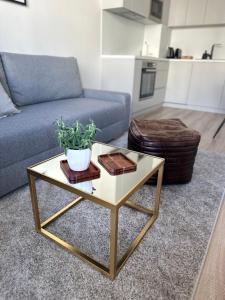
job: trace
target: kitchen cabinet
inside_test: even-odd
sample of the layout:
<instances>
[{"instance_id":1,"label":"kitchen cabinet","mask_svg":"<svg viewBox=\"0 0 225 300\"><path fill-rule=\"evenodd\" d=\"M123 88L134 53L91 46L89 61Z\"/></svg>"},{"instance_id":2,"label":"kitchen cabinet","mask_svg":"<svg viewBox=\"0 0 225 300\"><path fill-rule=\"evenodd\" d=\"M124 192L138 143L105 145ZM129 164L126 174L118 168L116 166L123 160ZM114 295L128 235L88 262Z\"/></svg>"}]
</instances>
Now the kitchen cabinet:
<instances>
[{"instance_id":1,"label":"kitchen cabinet","mask_svg":"<svg viewBox=\"0 0 225 300\"><path fill-rule=\"evenodd\" d=\"M170 9L169 20L168 25L171 27L181 26L185 26L186 24L186 18L187 14L188 2L190 0L171 0Z\"/></svg>"},{"instance_id":2,"label":"kitchen cabinet","mask_svg":"<svg viewBox=\"0 0 225 300\"><path fill-rule=\"evenodd\" d=\"M214 25L218 25L225 24L225 0L171 0L169 16L169 27L195 26Z\"/></svg>"},{"instance_id":3,"label":"kitchen cabinet","mask_svg":"<svg viewBox=\"0 0 225 300\"><path fill-rule=\"evenodd\" d=\"M149 16L150 10L150 0L125 0L124 3L124 7L125 7L130 10L146 18L150 17Z\"/></svg>"},{"instance_id":4,"label":"kitchen cabinet","mask_svg":"<svg viewBox=\"0 0 225 300\"><path fill-rule=\"evenodd\" d=\"M204 20L206 8L208 0L189 0L188 3L187 10L186 23L187 27L189 25L191 26L196 25L200 25L204 24ZM223 0L224 2L225 4L225 1Z\"/></svg>"},{"instance_id":5,"label":"kitchen cabinet","mask_svg":"<svg viewBox=\"0 0 225 300\"><path fill-rule=\"evenodd\" d=\"M124 6L124 1L122 0L102 0L102 7L103 11L105 8L106 10L111 9L115 9L120 7L120 8Z\"/></svg>"},{"instance_id":6,"label":"kitchen cabinet","mask_svg":"<svg viewBox=\"0 0 225 300\"><path fill-rule=\"evenodd\" d=\"M168 70L158 70L156 76L155 89L159 89L163 88L165 89L167 82L168 74Z\"/></svg>"},{"instance_id":7,"label":"kitchen cabinet","mask_svg":"<svg viewBox=\"0 0 225 300\"><path fill-rule=\"evenodd\" d=\"M102 8L106 10L110 10L110 11L121 15L125 17L131 18L133 12L133 16L135 19L135 14L137 14L140 18L140 16L147 19L149 17L150 11L150 0L102 0Z\"/></svg>"},{"instance_id":8,"label":"kitchen cabinet","mask_svg":"<svg viewBox=\"0 0 225 300\"><path fill-rule=\"evenodd\" d=\"M167 85L165 101L166 102L181 104L186 104L188 96L189 87L189 83L191 78L192 68L193 63L189 61L190 62L178 61L170 61L169 68Z\"/></svg>"},{"instance_id":9,"label":"kitchen cabinet","mask_svg":"<svg viewBox=\"0 0 225 300\"><path fill-rule=\"evenodd\" d=\"M163 3L163 11L161 23L164 25L168 26L169 19L170 5L170 1L172 0L164 0Z\"/></svg>"},{"instance_id":10,"label":"kitchen cabinet","mask_svg":"<svg viewBox=\"0 0 225 300\"><path fill-rule=\"evenodd\" d=\"M204 24L225 24L225 0L208 0L204 22Z\"/></svg>"},{"instance_id":11,"label":"kitchen cabinet","mask_svg":"<svg viewBox=\"0 0 225 300\"><path fill-rule=\"evenodd\" d=\"M225 64L223 63L211 62L207 63L199 62L194 62L193 67L192 74L190 82L190 88L188 98L188 102L187 100L188 105L195 105L203 107L217 108L221 107L221 99L224 92L225 72Z\"/></svg>"},{"instance_id":12,"label":"kitchen cabinet","mask_svg":"<svg viewBox=\"0 0 225 300\"><path fill-rule=\"evenodd\" d=\"M167 84L168 72L169 64L170 63L166 62L155 61L157 65L156 80L155 85L155 89L163 89L165 90Z\"/></svg>"},{"instance_id":13,"label":"kitchen cabinet","mask_svg":"<svg viewBox=\"0 0 225 300\"><path fill-rule=\"evenodd\" d=\"M224 79L224 83L222 92L220 104L220 108L224 109L225 111L225 81Z\"/></svg>"},{"instance_id":14,"label":"kitchen cabinet","mask_svg":"<svg viewBox=\"0 0 225 300\"><path fill-rule=\"evenodd\" d=\"M140 58L135 60L134 77L133 81L132 102L132 111L133 115L137 115L141 113L145 113L146 111L150 110L153 106L162 104L165 98L165 92L167 81L168 69L169 65L169 61L163 61L151 59L149 59L155 63L156 63L157 67L156 76L156 80L154 94L153 96L140 101L141 74L142 72L143 62L144 64L145 60Z\"/></svg>"}]
</instances>

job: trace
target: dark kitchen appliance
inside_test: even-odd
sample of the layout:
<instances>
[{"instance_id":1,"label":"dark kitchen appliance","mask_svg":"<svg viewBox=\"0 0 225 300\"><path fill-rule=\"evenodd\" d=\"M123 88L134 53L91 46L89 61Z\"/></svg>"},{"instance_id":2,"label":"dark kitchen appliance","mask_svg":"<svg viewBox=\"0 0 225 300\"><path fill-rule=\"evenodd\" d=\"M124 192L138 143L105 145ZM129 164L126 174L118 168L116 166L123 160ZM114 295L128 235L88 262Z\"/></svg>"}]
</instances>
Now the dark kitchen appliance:
<instances>
[{"instance_id":1,"label":"dark kitchen appliance","mask_svg":"<svg viewBox=\"0 0 225 300\"><path fill-rule=\"evenodd\" d=\"M177 48L175 52L175 58L180 59L181 59L182 55L182 50L178 48Z\"/></svg>"},{"instance_id":2,"label":"dark kitchen appliance","mask_svg":"<svg viewBox=\"0 0 225 300\"><path fill-rule=\"evenodd\" d=\"M210 59L210 54L206 52L208 51L206 49L204 53L203 52L202 58L203 60Z\"/></svg>"},{"instance_id":3,"label":"dark kitchen appliance","mask_svg":"<svg viewBox=\"0 0 225 300\"><path fill-rule=\"evenodd\" d=\"M173 47L168 47L167 54L167 58L170 59L175 58L175 52Z\"/></svg>"},{"instance_id":4,"label":"dark kitchen appliance","mask_svg":"<svg viewBox=\"0 0 225 300\"><path fill-rule=\"evenodd\" d=\"M156 75L157 66L155 62L149 61L143 61L142 68L141 78L140 95L140 101L153 96L154 94L155 87Z\"/></svg>"},{"instance_id":5,"label":"dark kitchen appliance","mask_svg":"<svg viewBox=\"0 0 225 300\"><path fill-rule=\"evenodd\" d=\"M152 0L151 2L151 6L150 13L151 17L156 18L158 22L159 21L162 21L163 13L163 1L161 0Z\"/></svg>"}]
</instances>

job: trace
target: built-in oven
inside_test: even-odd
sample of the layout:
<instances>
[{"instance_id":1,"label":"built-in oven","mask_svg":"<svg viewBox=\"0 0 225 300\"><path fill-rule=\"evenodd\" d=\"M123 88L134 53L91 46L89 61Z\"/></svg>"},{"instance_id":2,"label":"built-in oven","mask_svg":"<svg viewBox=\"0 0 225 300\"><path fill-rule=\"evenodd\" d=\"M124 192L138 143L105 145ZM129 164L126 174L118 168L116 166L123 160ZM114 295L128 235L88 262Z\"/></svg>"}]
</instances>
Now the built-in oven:
<instances>
[{"instance_id":1,"label":"built-in oven","mask_svg":"<svg viewBox=\"0 0 225 300\"><path fill-rule=\"evenodd\" d=\"M155 18L156 20L156 21L160 22L162 21L163 13L163 0L151 0L151 4L150 13L151 17Z\"/></svg>"},{"instance_id":2,"label":"built-in oven","mask_svg":"<svg viewBox=\"0 0 225 300\"><path fill-rule=\"evenodd\" d=\"M155 62L149 61L143 61L142 68L141 77L140 96L140 101L151 97L154 96L155 84L156 78L156 74L157 66Z\"/></svg>"}]
</instances>

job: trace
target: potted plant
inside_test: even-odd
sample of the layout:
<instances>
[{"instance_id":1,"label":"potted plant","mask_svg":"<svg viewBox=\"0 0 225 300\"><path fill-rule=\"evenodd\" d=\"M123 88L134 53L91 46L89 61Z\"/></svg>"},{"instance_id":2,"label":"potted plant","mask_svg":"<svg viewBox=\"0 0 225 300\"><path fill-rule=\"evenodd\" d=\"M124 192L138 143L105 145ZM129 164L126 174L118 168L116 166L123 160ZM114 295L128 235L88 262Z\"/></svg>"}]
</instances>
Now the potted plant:
<instances>
[{"instance_id":1,"label":"potted plant","mask_svg":"<svg viewBox=\"0 0 225 300\"><path fill-rule=\"evenodd\" d=\"M76 121L73 126L67 126L61 118L61 119L56 122L57 126L57 137L60 145L64 150L70 169L74 171L83 171L89 168L91 158L91 148L96 135L97 129L96 125L93 121L85 126L78 121Z\"/></svg>"}]
</instances>

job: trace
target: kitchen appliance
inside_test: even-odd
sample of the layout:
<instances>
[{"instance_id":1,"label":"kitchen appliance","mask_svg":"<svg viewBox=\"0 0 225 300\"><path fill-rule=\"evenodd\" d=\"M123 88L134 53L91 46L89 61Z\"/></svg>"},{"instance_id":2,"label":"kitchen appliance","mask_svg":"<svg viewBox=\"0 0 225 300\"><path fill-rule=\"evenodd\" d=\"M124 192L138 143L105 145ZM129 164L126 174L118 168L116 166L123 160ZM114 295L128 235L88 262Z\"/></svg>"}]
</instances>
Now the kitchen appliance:
<instances>
[{"instance_id":1,"label":"kitchen appliance","mask_svg":"<svg viewBox=\"0 0 225 300\"><path fill-rule=\"evenodd\" d=\"M167 54L167 58L170 59L175 58L175 52L173 47L168 47Z\"/></svg>"},{"instance_id":2,"label":"kitchen appliance","mask_svg":"<svg viewBox=\"0 0 225 300\"><path fill-rule=\"evenodd\" d=\"M163 0L152 0L151 2L150 15L154 20L155 18L157 22L161 22L162 21L163 13Z\"/></svg>"},{"instance_id":3,"label":"kitchen appliance","mask_svg":"<svg viewBox=\"0 0 225 300\"><path fill-rule=\"evenodd\" d=\"M141 77L140 96L140 101L144 100L153 96L154 94L155 87L156 75L157 66L155 62L151 61L143 61L142 68Z\"/></svg>"},{"instance_id":4,"label":"kitchen appliance","mask_svg":"<svg viewBox=\"0 0 225 300\"><path fill-rule=\"evenodd\" d=\"M180 59L181 59L182 55L182 50L178 48L177 48L175 52L175 58Z\"/></svg>"},{"instance_id":5,"label":"kitchen appliance","mask_svg":"<svg viewBox=\"0 0 225 300\"><path fill-rule=\"evenodd\" d=\"M205 51L202 55L202 58L203 60L210 59L210 55L207 51L206 49Z\"/></svg>"}]
</instances>

